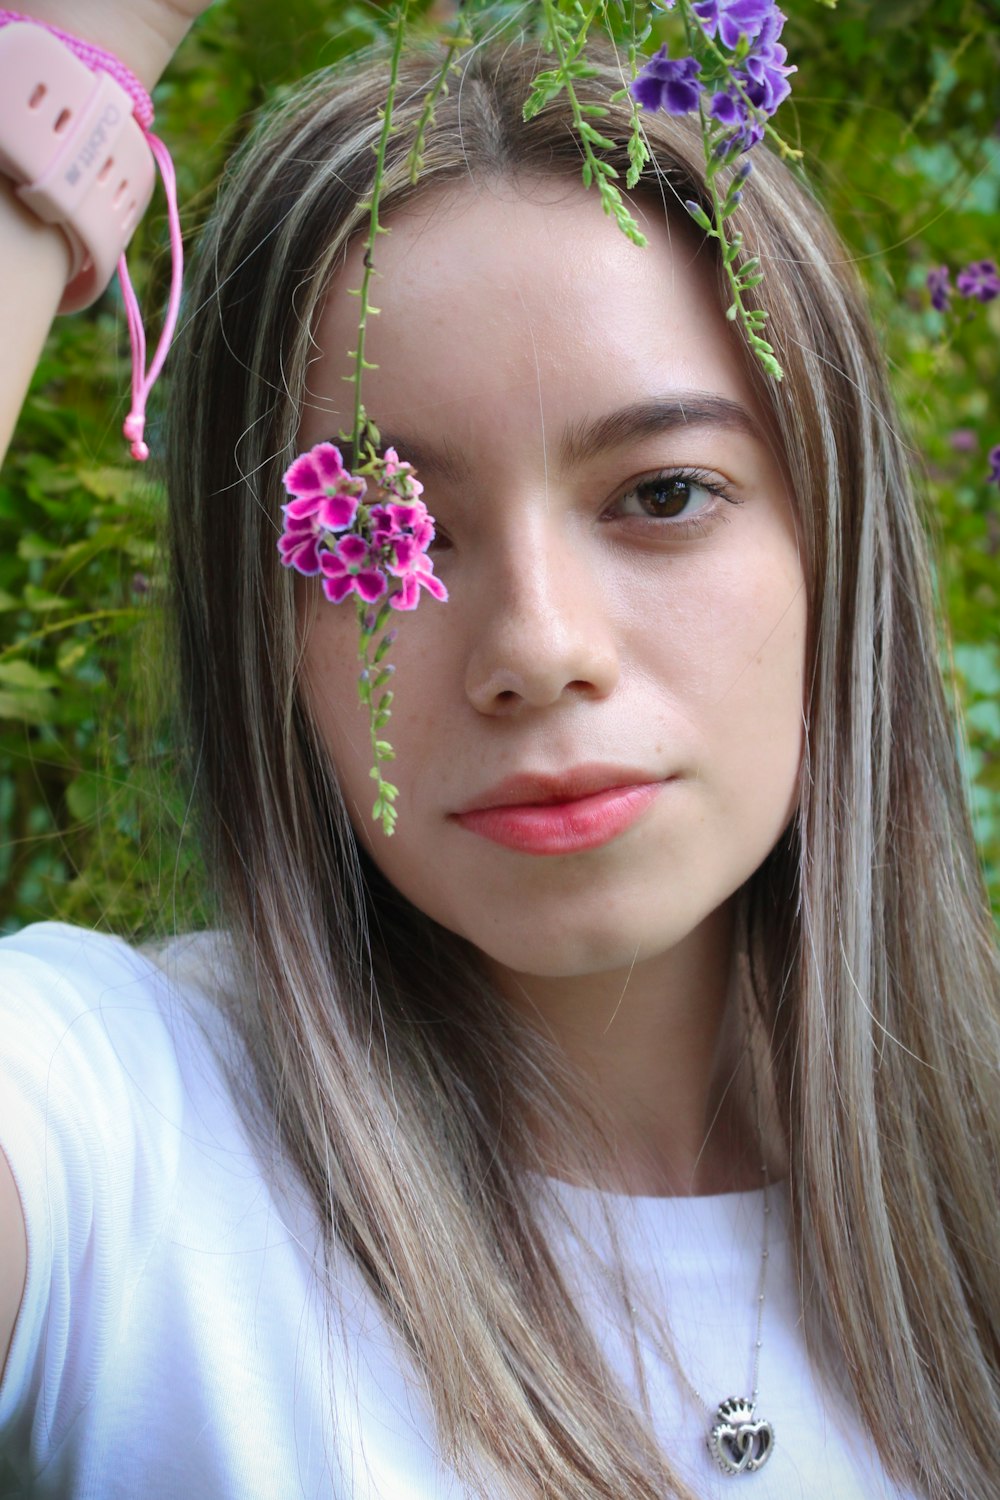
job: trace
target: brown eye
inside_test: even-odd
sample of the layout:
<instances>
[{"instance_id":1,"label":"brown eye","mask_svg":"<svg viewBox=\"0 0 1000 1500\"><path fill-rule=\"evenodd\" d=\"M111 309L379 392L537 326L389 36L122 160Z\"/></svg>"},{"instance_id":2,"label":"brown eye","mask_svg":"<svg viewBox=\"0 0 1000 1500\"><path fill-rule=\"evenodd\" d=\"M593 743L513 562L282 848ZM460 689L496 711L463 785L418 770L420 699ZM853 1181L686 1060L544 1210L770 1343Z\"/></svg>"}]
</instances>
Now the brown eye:
<instances>
[{"instance_id":1,"label":"brown eye","mask_svg":"<svg viewBox=\"0 0 1000 1500\"><path fill-rule=\"evenodd\" d=\"M673 517L681 514L690 502L692 486L689 480L681 476L670 476L643 483L635 488L640 504L652 517Z\"/></svg>"},{"instance_id":2,"label":"brown eye","mask_svg":"<svg viewBox=\"0 0 1000 1500\"><path fill-rule=\"evenodd\" d=\"M621 515L657 520L692 519L712 507L714 492L692 473L673 472L659 475L638 482L621 497L617 509Z\"/></svg>"}]
</instances>

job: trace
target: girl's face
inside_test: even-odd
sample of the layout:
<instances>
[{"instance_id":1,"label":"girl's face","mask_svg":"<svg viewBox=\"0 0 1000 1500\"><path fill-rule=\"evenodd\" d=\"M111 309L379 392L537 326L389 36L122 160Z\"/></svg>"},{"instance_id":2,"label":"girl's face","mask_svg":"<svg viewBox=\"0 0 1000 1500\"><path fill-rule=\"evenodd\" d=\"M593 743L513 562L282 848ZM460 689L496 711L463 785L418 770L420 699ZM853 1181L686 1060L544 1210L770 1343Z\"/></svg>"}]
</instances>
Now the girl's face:
<instances>
[{"instance_id":1,"label":"girl's face","mask_svg":"<svg viewBox=\"0 0 1000 1500\"><path fill-rule=\"evenodd\" d=\"M794 813L801 752L806 597L788 481L716 298L708 252L691 233L650 221L647 249L631 246L582 187L545 184L467 187L399 214L378 246L374 300L382 311L369 325L365 402L384 439L415 464L439 532L431 555L451 597L397 618L390 777L400 788L397 832L388 840L369 817L373 798L367 712L358 706L355 609L326 603L317 580L305 580L305 694L336 765L357 832L384 873L415 905L510 970L552 977L607 971L659 956L696 932L764 860ZM325 309L301 440L305 448L350 426L349 352L355 345L361 251L355 251Z\"/></svg>"}]
</instances>

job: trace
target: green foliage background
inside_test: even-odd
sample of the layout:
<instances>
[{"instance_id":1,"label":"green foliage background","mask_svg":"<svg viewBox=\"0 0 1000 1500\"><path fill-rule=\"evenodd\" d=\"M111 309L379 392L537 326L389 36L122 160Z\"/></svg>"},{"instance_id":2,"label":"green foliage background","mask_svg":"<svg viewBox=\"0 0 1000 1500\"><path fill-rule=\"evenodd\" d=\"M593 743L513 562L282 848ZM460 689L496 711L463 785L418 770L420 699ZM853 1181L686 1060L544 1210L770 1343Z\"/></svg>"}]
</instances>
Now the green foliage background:
<instances>
[{"instance_id":1,"label":"green foliage background","mask_svg":"<svg viewBox=\"0 0 1000 1500\"><path fill-rule=\"evenodd\" d=\"M155 475L133 466L120 436L129 380L127 334L114 288L94 310L56 323L0 480L0 932L51 915L135 935L186 926L204 916L200 874L172 743L170 671L163 640L158 538L164 499ZM1000 30L994 0L842 0L835 10L809 0L789 0L785 39L799 72L777 123L805 152L806 166L867 279L894 371L903 419L926 478L928 519L937 543L939 597L950 628L940 646L959 693L971 800L993 900L1000 907L1000 489L985 483L987 449L1000 442L999 305L963 302L947 317L931 310L923 284L929 267L1000 256ZM310 69L348 54L384 27L385 7L323 0L221 0L199 24L156 93L158 129L173 149L188 239L206 214L219 173L257 105ZM154 325L164 301L166 232L162 208L153 208L128 254L143 304ZM497 8L531 22L531 3Z\"/></svg>"}]
</instances>

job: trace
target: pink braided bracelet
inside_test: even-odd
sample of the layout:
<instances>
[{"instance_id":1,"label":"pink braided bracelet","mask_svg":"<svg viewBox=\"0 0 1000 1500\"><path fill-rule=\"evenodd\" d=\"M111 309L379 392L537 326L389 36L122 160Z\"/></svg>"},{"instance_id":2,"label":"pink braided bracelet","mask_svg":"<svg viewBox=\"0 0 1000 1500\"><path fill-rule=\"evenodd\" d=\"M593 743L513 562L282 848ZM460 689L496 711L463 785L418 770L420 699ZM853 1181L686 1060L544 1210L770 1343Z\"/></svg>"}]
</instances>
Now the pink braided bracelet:
<instances>
[{"instance_id":1,"label":"pink braided bracelet","mask_svg":"<svg viewBox=\"0 0 1000 1500\"><path fill-rule=\"evenodd\" d=\"M171 288L162 332L149 368L145 369L146 343L141 314L122 250L117 265L129 328L132 362L132 406L122 428L135 458L144 461L150 452L144 441L145 412L149 394L162 369L175 329L179 311L183 268L183 251L173 164L168 148L151 130L155 112L149 94L132 72L113 54L32 17L0 9L0 28L19 23L37 27L53 36L94 74L107 74L131 100L131 112L161 172L167 199L172 258ZM45 218L63 224L76 258L75 272L80 272L80 249L73 219L68 216L53 220L51 212L46 213L33 202L48 204L42 185L29 182L18 187L18 195ZM80 277L75 278L66 291L71 304L62 311L87 304L73 295ZM84 142L83 154L91 150L91 142ZM66 174L66 182L74 182L72 174ZM89 259L84 266L93 269ZM135 225L128 225L127 236Z\"/></svg>"}]
</instances>

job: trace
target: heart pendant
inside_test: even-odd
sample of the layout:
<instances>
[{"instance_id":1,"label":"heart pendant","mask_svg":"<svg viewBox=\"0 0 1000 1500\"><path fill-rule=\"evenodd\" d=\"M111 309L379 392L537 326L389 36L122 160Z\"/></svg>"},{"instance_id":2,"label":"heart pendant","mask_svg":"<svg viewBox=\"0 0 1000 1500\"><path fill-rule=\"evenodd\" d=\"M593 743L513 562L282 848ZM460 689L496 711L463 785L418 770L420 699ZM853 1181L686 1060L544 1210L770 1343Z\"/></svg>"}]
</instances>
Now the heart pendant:
<instances>
[{"instance_id":1,"label":"heart pendant","mask_svg":"<svg viewBox=\"0 0 1000 1500\"><path fill-rule=\"evenodd\" d=\"M766 1420L755 1420L755 1405L743 1398L729 1398L721 1403L717 1409L716 1420L707 1438L709 1450L724 1473L732 1475L755 1472L766 1463L774 1447L774 1430Z\"/></svg>"}]
</instances>

